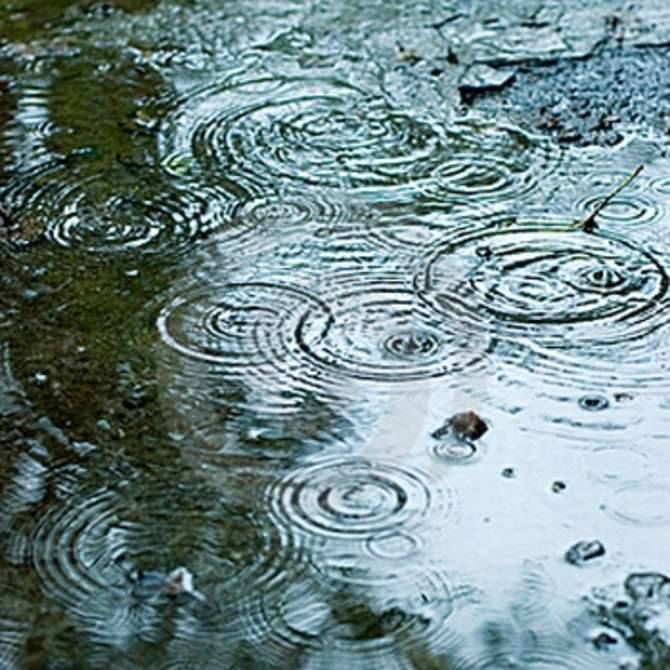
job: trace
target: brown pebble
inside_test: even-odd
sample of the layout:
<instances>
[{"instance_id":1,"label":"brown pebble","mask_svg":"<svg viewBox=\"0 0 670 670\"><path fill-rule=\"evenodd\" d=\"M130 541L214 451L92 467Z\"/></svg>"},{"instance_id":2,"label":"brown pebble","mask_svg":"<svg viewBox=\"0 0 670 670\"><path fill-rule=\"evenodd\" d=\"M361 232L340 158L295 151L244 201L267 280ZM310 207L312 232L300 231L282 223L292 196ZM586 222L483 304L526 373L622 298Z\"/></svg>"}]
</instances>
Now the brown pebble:
<instances>
[{"instance_id":1,"label":"brown pebble","mask_svg":"<svg viewBox=\"0 0 670 670\"><path fill-rule=\"evenodd\" d=\"M454 415L449 422L452 432L459 437L472 440L476 440L483 436L487 431L488 427L484 421L473 411L466 411Z\"/></svg>"}]
</instances>

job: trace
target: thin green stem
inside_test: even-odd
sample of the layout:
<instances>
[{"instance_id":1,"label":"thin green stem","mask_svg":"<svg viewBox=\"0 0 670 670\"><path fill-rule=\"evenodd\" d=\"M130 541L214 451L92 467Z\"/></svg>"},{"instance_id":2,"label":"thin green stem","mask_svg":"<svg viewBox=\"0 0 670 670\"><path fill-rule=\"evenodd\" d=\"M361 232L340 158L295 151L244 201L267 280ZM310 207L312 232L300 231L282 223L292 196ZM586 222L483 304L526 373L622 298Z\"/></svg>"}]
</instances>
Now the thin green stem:
<instances>
[{"instance_id":1,"label":"thin green stem","mask_svg":"<svg viewBox=\"0 0 670 670\"><path fill-rule=\"evenodd\" d=\"M574 227L577 230L582 230L588 232L592 232L597 228L596 217L601 213L603 209L609 205L612 200L640 174L645 167L639 164L625 179L600 202L596 206L593 211L577 222Z\"/></svg>"}]
</instances>

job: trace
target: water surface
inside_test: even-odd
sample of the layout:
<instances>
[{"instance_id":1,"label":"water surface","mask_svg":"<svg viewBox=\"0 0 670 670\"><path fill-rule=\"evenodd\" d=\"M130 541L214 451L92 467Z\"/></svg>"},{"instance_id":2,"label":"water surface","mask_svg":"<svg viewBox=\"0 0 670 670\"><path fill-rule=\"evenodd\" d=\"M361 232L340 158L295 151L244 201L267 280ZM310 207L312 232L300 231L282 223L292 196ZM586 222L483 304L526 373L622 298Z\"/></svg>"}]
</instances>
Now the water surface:
<instances>
[{"instance_id":1,"label":"water surface","mask_svg":"<svg viewBox=\"0 0 670 670\"><path fill-rule=\"evenodd\" d=\"M353 668L548 669L667 667L667 531L670 523L668 266L668 139L633 127L616 148L565 148L510 118L461 106L456 83L470 63L581 56L600 41L613 3L413 3L181 2L41 3L19 0L0 10L0 204L3 210L0 309L0 664L4 668ZM593 235L569 228L641 162L646 171L605 210ZM630 41L659 37L670 21L666 9L649 1L629 30ZM463 442L442 428L453 413L472 409L489 427L478 442ZM570 546L597 539L606 552L577 566L564 559ZM198 593L169 594L168 576L177 566L188 569ZM648 623L652 604L660 624Z\"/></svg>"}]
</instances>

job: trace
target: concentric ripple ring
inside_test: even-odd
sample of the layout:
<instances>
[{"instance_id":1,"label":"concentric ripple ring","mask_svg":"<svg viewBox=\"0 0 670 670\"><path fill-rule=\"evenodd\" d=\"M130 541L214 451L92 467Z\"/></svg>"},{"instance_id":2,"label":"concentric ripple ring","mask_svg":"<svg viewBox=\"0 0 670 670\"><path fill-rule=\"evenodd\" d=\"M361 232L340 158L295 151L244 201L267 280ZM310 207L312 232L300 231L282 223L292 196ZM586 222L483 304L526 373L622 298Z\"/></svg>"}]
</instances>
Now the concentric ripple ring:
<instances>
[{"instance_id":1,"label":"concentric ripple ring","mask_svg":"<svg viewBox=\"0 0 670 670\"><path fill-rule=\"evenodd\" d=\"M270 79L253 82L220 83L191 93L178 102L176 113L165 121L161 150L167 156L178 154L184 159L190 154L203 173L234 173L245 184L274 184L279 177L324 187L382 186L411 181L427 176L439 164L445 134L439 123L418 118L416 114L391 108L383 99L366 96L358 89L342 82L304 79L282 81Z\"/></svg>"},{"instance_id":2,"label":"concentric ripple ring","mask_svg":"<svg viewBox=\"0 0 670 670\"><path fill-rule=\"evenodd\" d=\"M490 231L462 237L440 247L429 262L425 273L417 278L417 286L422 298L437 312L473 330L478 329L508 336L528 336L545 346L564 347L576 343L607 344L620 343L643 337L663 325L668 289L668 277L662 265L653 255L625 240L610 236L584 235L572 231L530 228Z\"/></svg>"},{"instance_id":3,"label":"concentric ripple ring","mask_svg":"<svg viewBox=\"0 0 670 670\"><path fill-rule=\"evenodd\" d=\"M327 331L319 330L319 322L315 319L299 321L296 331L296 338L305 362L333 375L374 382L397 383L440 377L481 367L486 364L485 356L472 340L457 335L418 300L414 292L405 288L400 282L382 281L363 283L354 279L348 288L333 292L328 301L332 311L332 323Z\"/></svg>"},{"instance_id":4,"label":"concentric ripple ring","mask_svg":"<svg viewBox=\"0 0 670 670\"><path fill-rule=\"evenodd\" d=\"M319 300L302 289L278 284L252 282L217 285L196 289L179 296L165 306L159 315L157 325L163 341L170 347L183 355L203 361L241 369L276 362L276 357L286 352L267 343L267 339L290 330L289 320L300 314L310 323L318 321L318 328L327 329L330 317L328 308Z\"/></svg>"},{"instance_id":5,"label":"concentric ripple ring","mask_svg":"<svg viewBox=\"0 0 670 670\"><path fill-rule=\"evenodd\" d=\"M372 461L362 458L324 460L290 473L268 491L274 515L280 522L309 533L339 539L366 538L370 536L419 523L430 513L440 510L441 519L451 507L448 493L427 474L390 461Z\"/></svg>"}]
</instances>

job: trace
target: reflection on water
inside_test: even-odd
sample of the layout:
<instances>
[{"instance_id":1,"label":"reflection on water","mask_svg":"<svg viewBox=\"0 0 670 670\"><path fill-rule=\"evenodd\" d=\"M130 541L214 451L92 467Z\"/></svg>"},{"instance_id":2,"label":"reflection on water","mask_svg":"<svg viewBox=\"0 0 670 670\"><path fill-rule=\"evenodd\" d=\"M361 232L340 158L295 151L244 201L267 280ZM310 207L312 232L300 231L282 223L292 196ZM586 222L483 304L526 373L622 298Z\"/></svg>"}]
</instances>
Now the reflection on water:
<instances>
[{"instance_id":1,"label":"reflection on water","mask_svg":"<svg viewBox=\"0 0 670 670\"><path fill-rule=\"evenodd\" d=\"M54 3L49 13L18 0L14 11L0 9L5 44L0 45L0 247L3 257L0 290L0 667L5 668L446 668L458 670L667 667L669 607L663 533L670 521L667 440L670 435L667 218L670 190L664 138L631 139L615 149L565 150L517 125L502 112L495 118L460 108L456 82L468 64L583 55L601 39L611 2L600 0L587 10L567 3L360 3L168 2ZM603 212L594 235L572 230L569 224L592 209L643 158L646 171ZM443 428L454 413L476 410L489 428L479 440L467 440ZM564 559L568 548L598 541L606 552L574 566ZM644 9L662 28L667 12L648 0ZM177 568L193 579L193 590L169 582Z\"/></svg>"}]
</instances>

